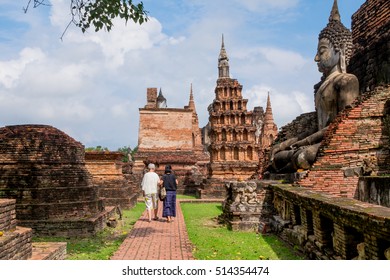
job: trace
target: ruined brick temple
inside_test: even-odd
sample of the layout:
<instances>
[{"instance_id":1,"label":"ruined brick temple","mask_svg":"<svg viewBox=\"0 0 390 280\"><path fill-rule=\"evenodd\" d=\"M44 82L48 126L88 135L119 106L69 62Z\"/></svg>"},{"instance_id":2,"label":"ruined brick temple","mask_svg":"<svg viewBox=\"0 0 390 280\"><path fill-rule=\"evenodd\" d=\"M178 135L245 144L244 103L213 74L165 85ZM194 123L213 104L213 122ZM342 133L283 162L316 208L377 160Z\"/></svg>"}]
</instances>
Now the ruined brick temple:
<instances>
[{"instance_id":1,"label":"ruined brick temple","mask_svg":"<svg viewBox=\"0 0 390 280\"><path fill-rule=\"evenodd\" d=\"M273 117L270 98L268 94L266 111L261 107L256 107L253 112L247 110L247 100L242 97L242 85L235 79L230 78L228 58L222 38L222 45L218 60L218 67L219 71L214 102L208 107L209 113L209 122L206 127L200 129L191 85L189 101L188 105L183 108L171 108L167 106L167 101L161 89L157 95L157 88L147 88L147 103L144 107L139 109L140 115L138 142L138 150L134 157L134 173L140 180L147 164L151 162L157 164L157 173L162 173L166 164L171 164L179 180L179 193L196 194L200 197L225 197L224 180L236 179L243 180L259 175L259 162L264 162L266 153L278 132Z\"/></svg>"},{"instance_id":2,"label":"ruined brick temple","mask_svg":"<svg viewBox=\"0 0 390 280\"><path fill-rule=\"evenodd\" d=\"M219 74L215 91L215 99L208 109L209 111L210 131L209 135L211 144L209 145L210 159L210 163L209 176L214 179L248 179L256 173L258 166L258 161L259 143L256 142L256 127L253 121L254 117L253 112L247 110L247 104L248 100L243 98L242 93L242 85L235 79L230 78L229 60L225 48L223 39L218 61L218 66Z\"/></svg>"},{"instance_id":3,"label":"ruined brick temple","mask_svg":"<svg viewBox=\"0 0 390 280\"><path fill-rule=\"evenodd\" d=\"M184 193L195 193L196 189L206 172L206 166L209 160L208 154L204 151L194 99L193 90L191 85L188 105L183 108L168 108L166 98L163 96L161 88L157 96L157 88L147 88L147 103L144 108L139 108L140 119L139 124L138 145L138 149L134 157L134 165L133 170L134 174L139 176L139 180L149 162L155 163L157 168L157 173L162 174L166 164L170 164L179 180L180 189L178 191Z\"/></svg>"},{"instance_id":4,"label":"ruined brick temple","mask_svg":"<svg viewBox=\"0 0 390 280\"><path fill-rule=\"evenodd\" d=\"M224 204L224 217L234 229L247 229L254 228L262 233L274 232L287 242L299 248L309 259L390 259L390 139L389 121L390 107L389 63L390 15L389 2L384 0L367 0L352 17L352 37L354 49L348 70L359 78L361 95L349 106L340 112L327 128L314 163L307 171L287 175L286 179L294 178L294 184L282 184L283 181L266 181L233 183L227 184L228 194ZM314 129L316 121L316 114L306 112L281 130L280 138L290 139L294 133ZM330 19L340 20L337 4L335 0Z\"/></svg>"},{"instance_id":5,"label":"ruined brick temple","mask_svg":"<svg viewBox=\"0 0 390 280\"><path fill-rule=\"evenodd\" d=\"M105 199L105 205L118 207L125 209L131 208L136 205L139 188L135 182L136 178L132 173L125 170L132 163L125 163L122 161L124 153L107 151L99 152L91 151L93 152L85 152L85 158L86 168L92 176L92 183L98 187L98 196Z\"/></svg>"},{"instance_id":6,"label":"ruined brick temple","mask_svg":"<svg viewBox=\"0 0 390 280\"><path fill-rule=\"evenodd\" d=\"M131 208L135 203L140 190L140 182L148 162L156 163L158 173L162 174L166 164L171 164L180 182L178 193L198 194L201 198L224 197L222 220L234 230L254 230L262 234L274 233L312 259L390 259L390 8L388 0L367 0L352 17L352 33L342 25L336 0L334 1L328 25L321 33L331 37L322 46L328 46L341 29L347 41L351 35L352 55L347 60L340 59L340 76L354 81L353 75L359 80L360 90L351 103L337 111L329 123L319 131L319 115L317 111L302 114L278 131L273 118L270 93L265 108L257 107L251 112L247 107L248 100L242 97L242 84L230 77L229 61L223 38L218 60L218 75L213 102L209 105L209 124L200 130L191 84L188 104L182 108L169 108L161 89L147 88L146 105L139 109L140 119L139 123L138 146L134 162L127 164L121 162L122 154L114 152L84 153L84 146L60 130L48 125L21 125L0 127L0 255L0 259L34 259L34 250L40 251L51 246L47 244L31 244L32 234L51 236L89 236L101 231L114 214L116 207ZM290 163L295 152L306 151L314 145L316 149L313 160L306 168L285 169L272 166L272 153L284 153L280 158ZM42 258L63 259L66 253L65 243L52 244L51 254ZM297 148L292 146L303 139L305 143ZM315 93L327 79L324 75ZM314 143L306 139L320 140Z\"/></svg>"},{"instance_id":7,"label":"ruined brick temple","mask_svg":"<svg viewBox=\"0 0 390 280\"><path fill-rule=\"evenodd\" d=\"M84 146L56 128L45 125L19 125L0 128L0 198L14 199L16 203L15 211L18 226L32 228L35 234L53 236L84 236L93 235L104 228L107 220L114 213L114 207L105 207L103 198L98 197L98 188L93 185L91 176L85 165L84 152Z\"/></svg>"},{"instance_id":8,"label":"ruined brick temple","mask_svg":"<svg viewBox=\"0 0 390 280\"><path fill-rule=\"evenodd\" d=\"M243 86L235 79L230 77L230 71L229 60L225 47L224 39L222 36L222 43L218 60L218 75L217 84L215 90L215 98L208 108L209 114L209 122L204 131L205 144L208 148L210 155L210 162L208 170L208 178L206 182L199 190L199 196L204 197L223 197L227 194L224 186L224 182L230 180L245 180L259 176L260 167L265 162L267 151L273 141L277 136L278 130L273 118L271 103L269 93L267 100L267 105L265 113L262 107L255 107L253 111L247 109L248 99L243 98L242 91Z\"/></svg>"}]
</instances>

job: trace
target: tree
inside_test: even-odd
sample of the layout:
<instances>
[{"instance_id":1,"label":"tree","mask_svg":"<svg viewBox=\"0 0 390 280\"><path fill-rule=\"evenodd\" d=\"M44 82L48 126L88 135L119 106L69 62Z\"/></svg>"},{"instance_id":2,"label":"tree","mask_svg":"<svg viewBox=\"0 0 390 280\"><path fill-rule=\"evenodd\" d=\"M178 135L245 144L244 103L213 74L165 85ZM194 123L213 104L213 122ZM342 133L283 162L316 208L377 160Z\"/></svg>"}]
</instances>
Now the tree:
<instances>
[{"instance_id":1,"label":"tree","mask_svg":"<svg viewBox=\"0 0 390 280\"><path fill-rule=\"evenodd\" d=\"M89 152L93 151L98 152L103 152L108 151L110 150L106 147L103 147L99 145L100 146L92 147L85 148L85 151Z\"/></svg>"},{"instance_id":2,"label":"tree","mask_svg":"<svg viewBox=\"0 0 390 280\"><path fill-rule=\"evenodd\" d=\"M117 148L119 149L117 151L122 153L123 155L122 161L125 162L129 162L131 160L130 156L131 158L132 148L131 150L130 146L125 146L121 148Z\"/></svg>"},{"instance_id":3,"label":"tree","mask_svg":"<svg viewBox=\"0 0 390 280\"><path fill-rule=\"evenodd\" d=\"M81 29L84 34L92 25L94 27L96 32L104 28L109 32L113 26L113 19L118 17L124 20L126 24L130 19L135 23L142 24L148 20L147 16L148 12L144 10L143 2L140 2L134 5L133 0L70 0L70 9L71 17L70 21L61 37L61 39L71 24L73 24ZM25 13L28 11L31 6L35 8L43 5L50 6L49 0L28 0L27 5L23 9Z\"/></svg>"}]
</instances>

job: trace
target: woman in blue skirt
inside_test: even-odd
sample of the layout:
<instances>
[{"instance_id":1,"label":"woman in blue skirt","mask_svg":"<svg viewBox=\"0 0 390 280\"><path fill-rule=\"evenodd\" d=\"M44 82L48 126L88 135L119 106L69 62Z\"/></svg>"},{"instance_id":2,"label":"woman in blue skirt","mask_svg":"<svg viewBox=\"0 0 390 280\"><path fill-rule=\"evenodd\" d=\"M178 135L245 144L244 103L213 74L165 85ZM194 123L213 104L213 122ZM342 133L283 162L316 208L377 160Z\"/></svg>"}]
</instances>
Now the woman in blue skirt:
<instances>
[{"instance_id":1,"label":"woman in blue skirt","mask_svg":"<svg viewBox=\"0 0 390 280\"><path fill-rule=\"evenodd\" d=\"M178 182L175 176L172 171L172 169L170 165L166 165L164 174L165 173L162 177L163 182L163 186L165 187L167 194L164 200L163 201L163 217L167 217L167 222L169 223L173 221L173 217L176 217L176 193Z\"/></svg>"}]
</instances>

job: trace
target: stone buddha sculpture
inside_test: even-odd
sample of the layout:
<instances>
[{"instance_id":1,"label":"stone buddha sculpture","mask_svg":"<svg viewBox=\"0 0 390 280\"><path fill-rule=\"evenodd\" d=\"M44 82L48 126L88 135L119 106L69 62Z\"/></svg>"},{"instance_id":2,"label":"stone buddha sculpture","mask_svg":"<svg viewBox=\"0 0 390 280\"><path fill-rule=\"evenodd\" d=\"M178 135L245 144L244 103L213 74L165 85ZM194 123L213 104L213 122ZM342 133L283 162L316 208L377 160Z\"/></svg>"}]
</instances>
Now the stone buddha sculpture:
<instances>
[{"instance_id":1,"label":"stone buddha sculpture","mask_svg":"<svg viewBox=\"0 0 390 280\"><path fill-rule=\"evenodd\" d=\"M314 162L323 136L328 126L334 119L339 112L352 104L359 94L359 83L355 75L346 73L346 69L352 52L352 39L351 32L341 23L340 16L338 9L337 0L335 0L333 6L328 25L320 32L317 53L315 57L318 66L318 70L323 73L321 80L318 84L314 86L315 96L315 107L317 115L317 131L308 131L274 146L271 151L270 159L273 169L277 172L293 172L299 169L309 169Z\"/></svg>"}]
</instances>

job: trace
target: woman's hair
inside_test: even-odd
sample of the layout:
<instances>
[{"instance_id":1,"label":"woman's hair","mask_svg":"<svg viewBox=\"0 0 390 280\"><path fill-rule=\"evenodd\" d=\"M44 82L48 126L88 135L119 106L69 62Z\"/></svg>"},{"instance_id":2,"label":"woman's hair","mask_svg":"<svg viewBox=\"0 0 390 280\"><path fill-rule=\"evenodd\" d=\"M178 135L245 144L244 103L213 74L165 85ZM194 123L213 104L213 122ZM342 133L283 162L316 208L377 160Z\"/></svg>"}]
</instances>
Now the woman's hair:
<instances>
[{"instance_id":1,"label":"woman's hair","mask_svg":"<svg viewBox=\"0 0 390 280\"><path fill-rule=\"evenodd\" d=\"M171 165L166 165L165 168L165 173L164 171L165 174L173 172L172 171Z\"/></svg>"}]
</instances>

